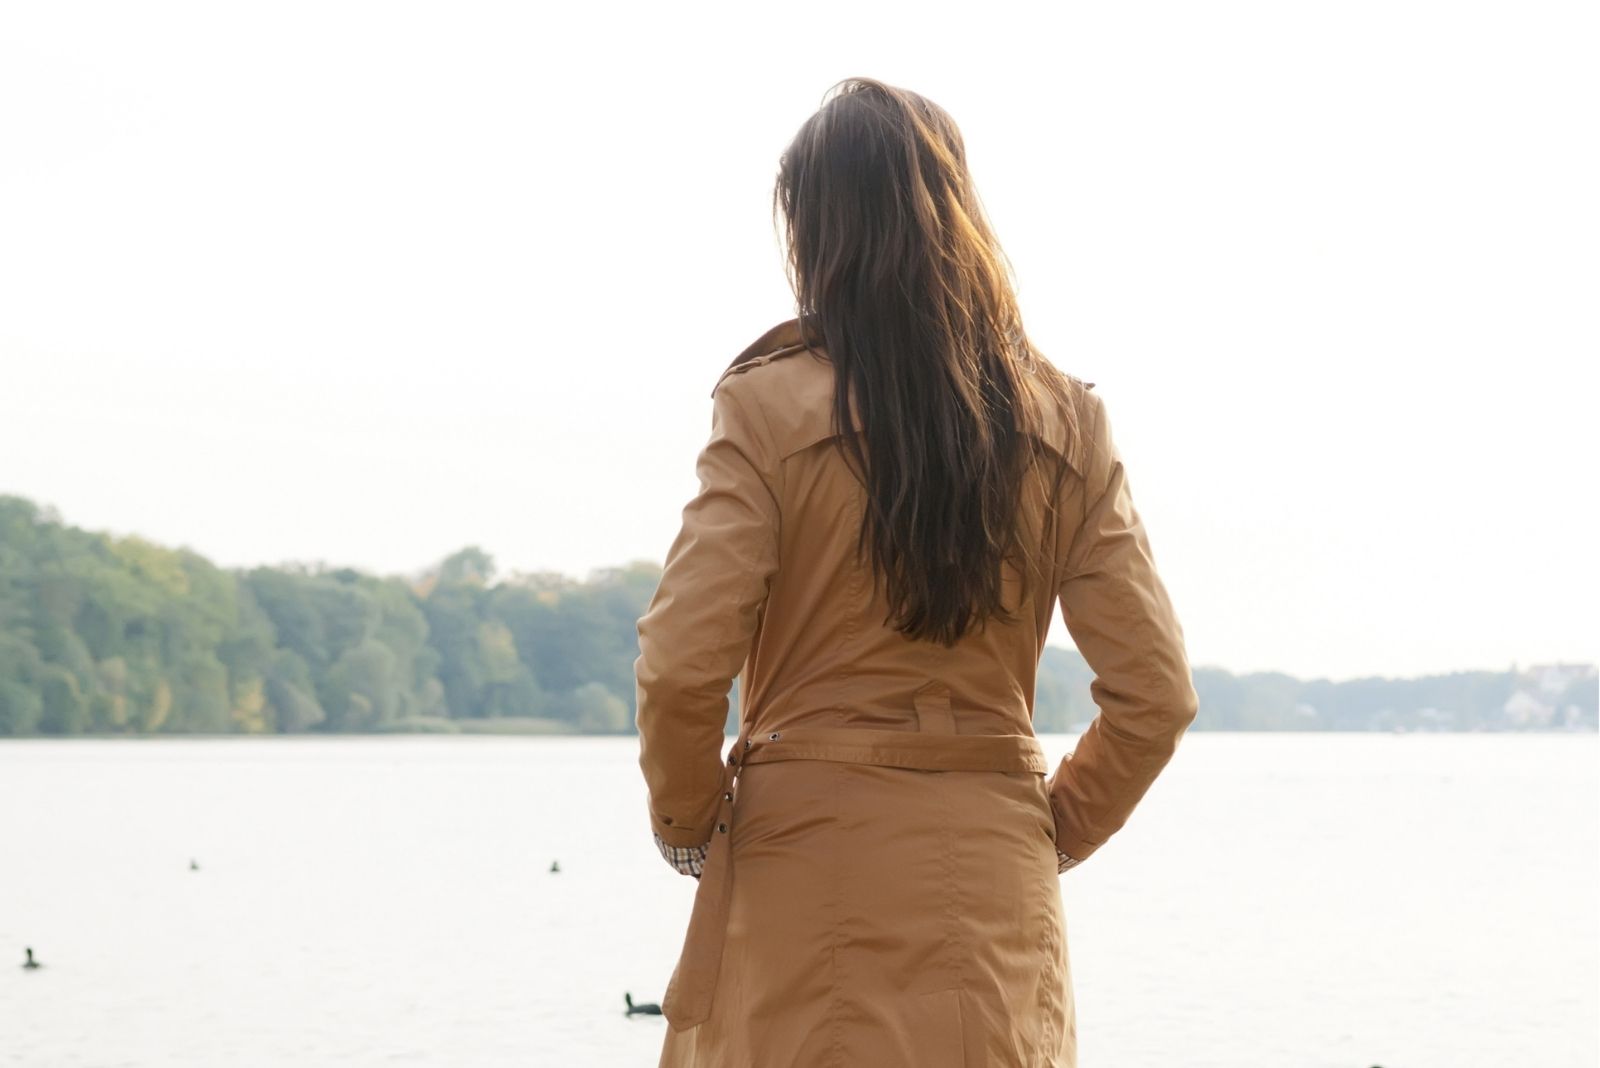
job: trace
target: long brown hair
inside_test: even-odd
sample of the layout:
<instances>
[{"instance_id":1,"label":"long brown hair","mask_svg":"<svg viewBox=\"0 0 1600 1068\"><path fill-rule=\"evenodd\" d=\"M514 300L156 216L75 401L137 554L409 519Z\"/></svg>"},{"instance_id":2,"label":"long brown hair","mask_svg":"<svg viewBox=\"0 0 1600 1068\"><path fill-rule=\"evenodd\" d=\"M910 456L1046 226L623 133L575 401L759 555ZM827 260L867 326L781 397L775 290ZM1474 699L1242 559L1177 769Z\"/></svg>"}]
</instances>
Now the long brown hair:
<instances>
[{"instance_id":1,"label":"long brown hair","mask_svg":"<svg viewBox=\"0 0 1600 1068\"><path fill-rule=\"evenodd\" d=\"M1071 434L1078 433L1071 396L1079 383L1050 364L1026 337L1014 292L1011 268L985 217L967 168L963 138L947 112L917 93L858 76L835 84L783 153L773 195L774 217L781 215L802 337L822 349L836 370L833 429L844 456L864 485L868 503L857 540L891 608L885 622L910 638L953 645L975 624L1016 618L1002 602L1002 561L1013 559L1025 591L1043 538L1020 530L1019 509L1026 472L1047 477L1037 458L1043 396L1054 393ZM854 395L866 446L849 428Z\"/></svg>"}]
</instances>

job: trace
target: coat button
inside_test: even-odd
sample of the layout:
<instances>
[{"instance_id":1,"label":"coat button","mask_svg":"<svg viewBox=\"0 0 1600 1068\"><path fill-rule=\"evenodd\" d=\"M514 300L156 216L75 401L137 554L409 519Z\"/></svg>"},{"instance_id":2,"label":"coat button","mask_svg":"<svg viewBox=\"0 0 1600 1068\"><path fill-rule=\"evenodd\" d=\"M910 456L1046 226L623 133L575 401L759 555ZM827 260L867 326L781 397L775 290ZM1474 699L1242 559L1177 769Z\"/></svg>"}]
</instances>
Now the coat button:
<instances>
[{"instance_id":1,"label":"coat button","mask_svg":"<svg viewBox=\"0 0 1600 1068\"><path fill-rule=\"evenodd\" d=\"M777 740L781 737L779 732L774 732L769 735L769 740Z\"/></svg>"},{"instance_id":2,"label":"coat button","mask_svg":"<svg viewBox=\"0 0 1600 1068\"><path fill-rule=\"evenodd\" d=\"M727 833L727 825L724 823L720 823L716 826L719 833Z\"/></svg>"},{"instance_id":3,"label":"coat button","mask_svg":"<svg viewBox=\"0 0 1600 1068\"><path fill-rule=\"evenodd\" d=\"M729 792L725 792L723 796L724 800L731 801L733 800L733 795Z\"/></svg>"}]
</instances>

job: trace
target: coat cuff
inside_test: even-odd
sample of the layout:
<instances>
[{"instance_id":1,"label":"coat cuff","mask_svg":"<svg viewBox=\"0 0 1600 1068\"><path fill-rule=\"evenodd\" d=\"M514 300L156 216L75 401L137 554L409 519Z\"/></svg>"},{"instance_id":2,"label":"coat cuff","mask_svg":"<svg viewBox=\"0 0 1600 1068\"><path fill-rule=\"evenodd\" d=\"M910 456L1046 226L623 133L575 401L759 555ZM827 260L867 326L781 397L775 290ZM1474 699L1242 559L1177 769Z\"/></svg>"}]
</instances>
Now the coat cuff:
<instances>
[{"instance_id":1,"label":"coat cuff","mask_svg":"<svg viewBox=\"0 0 1600 1068\"><path fill-rule=\"evenodd\" d=\"M1099 848L1099 844L1089 842L1058 830L1056 846L1058 853L1067 855L1075 861L1080 863L1087 859Z\"/></svg>"},{"instance_id":2,"label":"coat cuff","mask_svg":"<svg viewBox=\"0 0 1600 1068\"><path fill-rule=\"evenodd\" d=\"M1056 836L1055 844L1058 854L1063 854L1080 863L1088 859L1103 843L1089 841L1072 831L1062 818L1056 803L1056 797L1051 793L1051 808L1055 823Z\"/></svg>"},{"instance_id":3,"label":"coat cuff","mask_svg":"<svg viewBox=\"0 0 1600 1068\"><path fill-rule=\"evenodd\" d=\"M693 847L707 844L711 839L713 819L702 826L683 824L671 822L671 817L665 817L657 813L652 809L650 813L652 828L656 836L668 846L681 847Z\"/></svg>"}]
</instances>

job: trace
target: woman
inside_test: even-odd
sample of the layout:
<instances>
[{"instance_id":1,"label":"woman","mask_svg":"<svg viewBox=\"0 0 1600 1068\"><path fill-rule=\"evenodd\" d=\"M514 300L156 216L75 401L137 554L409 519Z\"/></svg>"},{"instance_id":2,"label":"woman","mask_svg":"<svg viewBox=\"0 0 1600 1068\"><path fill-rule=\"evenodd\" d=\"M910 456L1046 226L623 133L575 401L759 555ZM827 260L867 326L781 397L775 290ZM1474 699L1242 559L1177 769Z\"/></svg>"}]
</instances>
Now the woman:
<instances>
[{"instance_id":1,"label":"woman","mask_svg":"<svg viewBox=\"0 0 1600 1068\"><path fill-rule=\"evenodd\" d=\"M948 114L920 95L869 79L838 84L783 154L773 202L782 215L799 316L768 331L732 362L714 387L712 433L697 462L701 489L686 507L656 595L638 624L637 717L653 834L666 859L700 881L682 955L666 991L663 1066L1075 1066L1075 1016L1057 873L1086 859L1119 828L1169 759L1197 709L1180 626L1159 576L1098 394L1055 368L1028 343L1005 267L968 175L961 136ZM1036 670L1056 601L1094 676L1099 715L1052 775L1031 726ZM731 684L738 675L742 726L724 761L720 753Z\"/></svg>"}]
</instances>

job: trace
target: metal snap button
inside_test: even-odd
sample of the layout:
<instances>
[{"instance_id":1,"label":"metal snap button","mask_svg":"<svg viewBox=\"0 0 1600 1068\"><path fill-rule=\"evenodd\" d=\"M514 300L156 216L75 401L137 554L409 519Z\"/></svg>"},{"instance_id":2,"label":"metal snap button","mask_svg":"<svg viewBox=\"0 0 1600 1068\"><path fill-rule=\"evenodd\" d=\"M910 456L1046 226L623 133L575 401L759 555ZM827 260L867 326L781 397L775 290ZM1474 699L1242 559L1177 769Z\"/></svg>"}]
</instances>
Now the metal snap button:
<instances>
[{"instance_id":1,"label":"metal snap button","mask_svg":"<svg viewBox=\"0 0 1600 1068\"><path fill-rule=\"evenodd\" d=\"M769 740L777 740L781 737L779 732L774 732L769 735Z\"/></svg>"},{"instance_id":2,"label":"metal snap button","mask_svg":"<svg viewBox=\"0 0 1600 1068\"><path fill-rule=\"evenodd\" d=\"M731 801L733 800L733 795L729 792L725 792L723 796L724 800Z\"/></svg>"},{"instance_id":3,"label":"metal snap button","mask_svg":"<svg viewBox=\"0 0 1600 1068\"><path fill-rule=\"evenodd\" d=\"M724 823L720 823L716 826L719 833L727 833L727 825Z\"/></svg>"}]
</instances>

